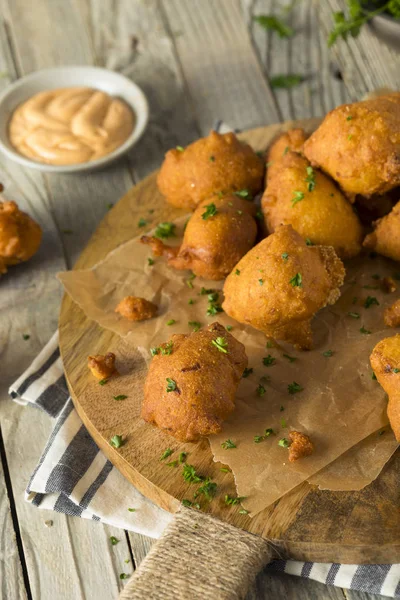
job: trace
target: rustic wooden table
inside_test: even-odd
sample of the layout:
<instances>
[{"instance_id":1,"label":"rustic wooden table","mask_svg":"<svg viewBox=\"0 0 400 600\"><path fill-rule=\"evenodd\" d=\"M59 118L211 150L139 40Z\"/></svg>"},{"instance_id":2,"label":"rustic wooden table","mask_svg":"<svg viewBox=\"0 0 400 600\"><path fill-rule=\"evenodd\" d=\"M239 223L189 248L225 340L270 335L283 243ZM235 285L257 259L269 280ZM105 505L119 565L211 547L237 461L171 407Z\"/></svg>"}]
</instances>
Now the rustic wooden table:
<instances>
[{"instance_id":1,"label":"rustic wooden table","mask_svg":"<svg viewBox=\"0 0 400 600\"><path fill-rule=\"evenodd\" d=\"M2 17L0 23L0 89L21 76L41 68L59 65L92 64L117 70L137 81L149 98L151 113L148 131L129 157L103 172L78 176L43 175L3 159L0 166L0 181L4 184L7 197L16 201L39 221L45 233L40 253L28 264L14 269L0 283L0 378L1 384L0 411L2 431L0 477L0 515L2 531L0 538L0 586L3 599L68 600L87 599L106 600L116 597L123 584L118 575L123 571L131 573L150 549L151 539L92 522L36 509L24 501L24 490L52 428L51 419L37 410L21 407L7 399L7 387L29 364L56 329L62 289L55 278L56 272L72 266L110 204L117 201L132 185L160 165L164 151L178 144L183 145L208 132L216 118L222 118L235 128L249 128L289 119L322 115L338 104L361 98L366 92L385 86L400 90L400 56L377 40L366 27L357 40L340 41L330 52L325 44L333 10L341 9L340 0L299 0L286 18L297 32L290 40L281 39L274 33L268 33L252 20L255 14L280 13L288 0L63 0L2 0ZM265 572L259 576L248 598L300 598L371 600L377 596L334 588L311 581ZM290 90L272 90L269 83L270 76L297 72L306 76L305 82ZM109 539L112 534L122 541L112 548ZM51 518L53 527L44 525Z\"/></svg>"}]
</instances>

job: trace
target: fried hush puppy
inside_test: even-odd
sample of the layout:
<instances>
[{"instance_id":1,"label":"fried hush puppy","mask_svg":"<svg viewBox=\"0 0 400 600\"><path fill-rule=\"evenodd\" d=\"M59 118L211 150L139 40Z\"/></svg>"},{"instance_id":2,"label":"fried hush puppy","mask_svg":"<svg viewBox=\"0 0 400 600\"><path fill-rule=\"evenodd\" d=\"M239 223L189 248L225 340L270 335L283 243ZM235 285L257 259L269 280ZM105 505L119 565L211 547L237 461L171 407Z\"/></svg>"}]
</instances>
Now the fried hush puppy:
<instances>
[{"instance_id":1,"label":"fried hush puppy","mask_svg":"<svg viewBox=\"0 0 400 600\"><path fill-rule=\"evenodd\" d=\"M319 127L304 144L304 154L314 167L319 167L337 181L351 201L357 193L367 197L373 194L382 194L400 184L400 92L352 104L341 105L328 113Z\"/></svg>"},{"instance_id":2,"label":"fried hush puppy","mask_svg":"<svg viewBox=\"0 0 400 600\"><path fill-rule=\"evenodd\" d=\"M264 170L264 162L253 150L249 145L240 141L233 133L219 134L212 130L208 137L202 138L192 143L184 149L179 147L168 151L159 173L157 181L160 192L165 196L168 203L180 208L193 209L204 200L218 192L230 193L235 191L246 190L253 196L262 189Z\"/></svg>"},{"instance_id":3,"label":"fried hush puppy","mask_svg":"<svg viewBox=\"0 0 400 600\"><path fill-rule=\"evenodd\" d=\"M395 328L400 326L400 299L395 302L389 307L385 309L384 314L384 322L386 326Z\"/></svg>"},{"instance_id":4,"label":"fried hush puppy","mask_svg":"<svg viewBox=\"0 0 400 600\"><path fill-rule=\"evenodd\" d=\"M203 330L187 335L181 334L173 335L169 342L161 345L151 362L144 388L144 397L141 416L146 421L153 424L182 442L195 442L202 436L219 433L222 428L223 421L232 413L235 407L235 395L242 374L248 363L244 346L231 335L217 322Z\"/></svg>"},{"instance_id":5,"label":"fried hush puppy","mask_svg":"<svg viewBox=\"0 0 400 600\"><path fill-rule=\"evenodd\" d=\"M309 436L301 432L295 431L291 431L289 434L290 445L289 448L289 461L293 462L304 457L309 456L314 453L314 445Z\"/></svg>"},{"instance_id":6,"label":"fried hush puppy","mask_svg":"<svg viewBox=\"0 0 400 600\"><path fill-rule=\"evenodd\" d=\"M332 180L322 173L312 168L307 160L295 152L289 150L269 169L267 179L267 186L262 198L262 208L268 232L272 233L281 225L291 224L294 228L304 239L308 239L314 244L332 246L340 258L351 258L360 252L363 233L361 224L351 205L335 185ZM281 145L280 140L275 143Z\"/></svg>"},{"instance_id":7,"label":"fried hush puppy","mask_svg":"<svg viewBox=\"0 0 400 600\"><path fill-rule=\"evenodd\" d=\"M107 379L113 375L118 373L116 369L115 364L116 357L114 353L109 352L105 355L96 355L88 357L88 367L95 378L100 380Z\"/></svg>"},{"instance_id":8,"label":"fried hush puppy","mask_svg":"<svg viewBox=\"0 0 400 600\"><path fill-rule=\"evenodd\" d=\"M119 313L123 317L131 321L140 321L150 319L157 315L158 307L152 302L140 297L127 296L115 307L115 312Z\"/></svg>"},{"instance_id":9,"label":"fried hush puppy","mask_svg":"<svg viewBox=\"0 0 400 600\"><path fill-rule=\"evenodd\" d=\"M157 238L144 236L140 240L150 245L154 254L158 256L163 255L168 258L168 263L171 267L181 270L191 269L195 275L212 280L224 279L240 259L254 244L257 233L257 227L254 217L256 211L255 204L233 194L224 197L212 196L197 207L187 224L180 248L167 246Z\"/></svg>"},{"instance_id":10,"label":"fried hush puppy","mask_svg":"<svg viewBox=\"0 0 400 600\"><path fill-rule=\"evenodd\" d=\"M279 340L286 340L301 349L310 349L312 345L311 321L315 313L326 305L335 303L340 295L339 287L343 284L345 273L343 265L331 246L308 246L291 225L284 225L249 251L239 262L227 278L223 289L225 297L223 308L227 314L241 323L248 324L264 332L266 336Z\"/></svg>"},{"instance_id":11,"label":"fried hush puppy","mask_svg":"<svg viewBox=\"0 0 400 600\"><path fill-rule=\"evenodd\" d=\"M387 413L391 427L394 433L396 440L400 442L400 334L387 338L380 341L374 348L370 357L370 363L378 381L384 390L388 395L389 399L387 409Z\"/></svg>"},{"instance_id":12,"label":"fried hush puppy","mask_svg":"<svg viewBox=\"0 0 400 600\"><path fill-rule=\"evenodd\" d=\"M40 245L42 234L40 226L28 215L24 212L20 211L16 203L12 201L0 202L0 273L5 273L8 266L27 261L36 253Z\"/></svg>"},{"instance_id":13,"label":"fried hush puppy","mask_svg":"<svg viewBox=\"0 0 400 600\"><path fill-rule=\"evenodd\" d=\"M375 222L375 228L373 232L367 235L363 243L364 247L368 248L375 251L380 254L397 261L400 261L400 200L388 215Z\"/></svg>"}]
</instances>

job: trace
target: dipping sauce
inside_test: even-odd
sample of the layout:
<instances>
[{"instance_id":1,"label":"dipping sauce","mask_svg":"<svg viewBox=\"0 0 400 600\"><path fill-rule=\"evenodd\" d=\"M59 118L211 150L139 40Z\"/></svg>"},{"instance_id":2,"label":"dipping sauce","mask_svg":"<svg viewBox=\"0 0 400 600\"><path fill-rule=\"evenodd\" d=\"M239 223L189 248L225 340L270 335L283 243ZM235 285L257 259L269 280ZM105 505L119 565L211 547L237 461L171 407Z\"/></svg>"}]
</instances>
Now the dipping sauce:
<instances>
[{"instance_id":1,"label":"dipping sauce","mask_svg":"<svg viewBox=\"0 0 400 600\"><path fill-rule=\"evenodd\" d=\"M19 153L33 160L52 165L69 165L93 161L109 154L122 145L133 131L135 120L134 113L125 102L96 89L85 87L73 87L50 90L38 93L19 106L12 115L9 126L9 138L12 145Z\"/></svg>"}]
</instances>

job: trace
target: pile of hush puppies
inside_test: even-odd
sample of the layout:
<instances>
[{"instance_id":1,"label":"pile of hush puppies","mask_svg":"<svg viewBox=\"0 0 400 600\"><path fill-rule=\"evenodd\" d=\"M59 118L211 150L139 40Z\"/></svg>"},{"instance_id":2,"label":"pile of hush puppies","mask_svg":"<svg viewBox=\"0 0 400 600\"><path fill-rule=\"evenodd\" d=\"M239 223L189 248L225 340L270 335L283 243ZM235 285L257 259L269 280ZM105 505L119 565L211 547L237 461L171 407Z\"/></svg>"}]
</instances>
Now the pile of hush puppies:
<instances>
[{"instance_id":1,"label":"pile of hush puppies","mask_svg":"<svg viewBox=\"0 0 400 600\"><path fill-rule=\"evenodd\" d=\"M329 113L309 138L302 129L289 130L276 139L264 157L230 133L221 135L214 132L184 148L178 147L167 153L158 176L158 187L169 204L194 211L187 224L181 245L173 248L157 237L143 236L142 242L150 245L155 256L164 256L170 268L186 270L208 280L224 280L222 309L233 319L263 332L269 338L287 342L302 350L311 349L313 343L311 321L318 310L337 301L345 278L344 261L357 256L364 247L400 262L400 92L366 101L340 106ZM248 361L244 346L217 322L195 333L174 335L155 350L145 384L142 417L181 441L191 442L222 430L223 423L235 408L235 393ZM396 437L400 442L400 374L400 335L380 342L372 352L371 361L377 378L390 397L388 413ZM290 433L289 460L295 460L313 453L313 444L304 431ZM385 319L389 326L400 326L400 304L399 300L387 312ZM261 211L254 200L261 193ZM394 282L390 282L390 292L396 289Z\"/></svg>"}]
</instances>

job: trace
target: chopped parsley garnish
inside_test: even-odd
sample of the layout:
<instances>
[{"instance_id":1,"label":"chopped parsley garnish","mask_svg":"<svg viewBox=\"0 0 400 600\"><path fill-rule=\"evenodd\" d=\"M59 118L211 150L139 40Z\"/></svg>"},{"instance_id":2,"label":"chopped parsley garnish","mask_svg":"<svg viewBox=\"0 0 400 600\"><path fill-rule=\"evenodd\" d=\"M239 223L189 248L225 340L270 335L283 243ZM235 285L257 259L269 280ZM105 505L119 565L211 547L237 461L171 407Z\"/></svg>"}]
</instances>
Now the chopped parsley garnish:
<instances>
[{"instance_id":1,"label":"chopped parsley garnish","mask_svg":"<svg viewBox=\"0 0 400 600\"><path fill-rule=\"evenodd\" d=\"M236 196L250 200L252 199L252 195L250 191L246 189L245 189L234 192L234 193Z\"/></svg>"},{"instance_id":2,"label":"chopped parsley garnish","mask_svg":"<svg viewBox=\"0 0 400 600\"><path fill-rule=\"evenodd\" d=\"M238 277L240 275L240 271L241 270L237 269L236 268L235 273Z\"/></svg>"},{"instance_id":3,"label":"chopped parsley garnish","mask_svg":"<svg viewBox=\"0 0 400 600\"><path fill-rule=\"evenodd\" d=\"M173 460L175 461L172 461L166 464L167 468L168 467L176 468L178 465L178 460Z\"/></svg>"},{"instance_id":4,"label":"chopped parsley garnish","mask_svg":"<svg viewBox=\"0 0 400 600\"><path fill-rule=\"evenodd\" d=\"M368 330L363 326L359 329L360 333L369 335L369 334L373 333L372 332Z\"/></svg>"},{"instance_id":5,"label":"chopped parsley garnish","mask_svg":"<svg viewBox=\"0 0 400 600\"><path fill-rule=\"evenodd\" d=\"M176 391L177 387L177 385L176 381L170 378L166 378L167 383L166 390L167 393L171 392Z\"/></svg>"},{"instance_id":6,"label":"chopped parsley garnish","mask_svg":"<svg viewBox=\"0 0 400 600\"><path fill-rule=\"evenodd\" d=\"M120 573L119 578L122 580L128 579L129 577L129 575L125 573Z\"/></svg>"},{"instance_id":7,"label":"chopped parsley garnish","mask_svg":"<svg viewBox=\"0 0 400 600\"><path fill-rule=\"evenodd\" d=\"M141 219L138 222L138 227L142 227L146 226L148 222L143 218L139 218Z\"/></svg>"},{"instance_id":8,"label":"chopped parsley garnish","mask_svg":"<svg viewBox=\"0 0 400 600\"><path fill-rule=\"evenodd\" d=\"M103 386L104 385L109 381L107 380L109 379L105 378L103 379L98 382L99 384L99 385Z\"/></svg>"},{"instance_id":9,"label":"chopped parsley garnish","mask_svg":"<svg viewBox=\"0 0 400 600\"><path fill-rule=\"evenodd\" d=\"M260 383L257 388L256 391L257 395L261 397L266 393L266 388Z\"/></svg>"},{"instance_id":10,"label":"chopped parsley garnish","mask_svg":"<svg viewBox=\"0 0 400 600\"><path fill-rule=\"evenodd\" d=\"M194 303L194 301L191 297L188 301L189 306L190 305L193 305Z\"/></svg>"},{"instance_id":11,"label":"chopped parsley garnish","mask_svg":"<svg viewBox=\"0 0 400 600\"><path fill-rule=\"evenodd\" d=\"M26 341L30 339L30 335L28 334L24 334L21 336L24 338L22 339Z\"/></svg>"},{"instance_id":12,"label":"chopped parsley garnish","mask_svg":"<svg viewBox=\"0 0 400 600\"><path fill-rule=\"evenodd\" d=\"M258 435L254 436L254 442L256 443L260 443L265 439L271 436L274 432L272 428L269 428L265 430L264 435Z\"/></svg>"},{"instance_id":13,"label":"chopped parsley garnish","mask_svg":"<svg viewBox=\"0 0 400 600\"><path fill-rule=\"evenodd\" d=\"M211 342L220 352L227 354L228 353L227 346L228 348L228 343L224 337L217 337L216 339Z\"/></svg>"},{"instance_id":14,"label":"chopped parsley garnish","mask_svg":"<svg viewBox=\"0 0 400 600\"><path fill-rule=\"evenodd\" d=\"M264 366L271 366L275 364L276 363L276 359L269 354L267 356L262 359Z\"/></svg>"},{"instance_id":15,"label":"chopped parsley garnish","mask_svg":"<svg viewBox=\"0 0 400 600\"><path fill-rule=\"evenodd\" d=\"M175 319L171 319L167 321L166 324L167 326L171 326L175 324L176 322L176 320Z\"/></svg>"},{"instance_id":16,"label":"chopped parsley garnish","mask_svg":"<svg viewBox=\"0 0 400 600\"><path fill-rule=\"evenodd\" d=\"M283 156L284 156L288 153L289 149L289 146L286 146L283 151Z\"/></svg>"},{"instance_id":17,"label":"chopped parsley garnish","mask_svg":"<svg viewBox=\"0 0 400 600\"><path fill-rule=\"evenodd\" d=\"M321 354L325 357L332 357L333 353L333 351L332 350L328 350L324 352Z\"/></svg>"},{"instance_id":18,"label":"chopped parsley garnish","mask_svg":"<svg viewBox=\"0 0 400 600\"><path fill-rule=\"evenodd\" d=\"M182 475L185 481L192 484L197 483L204 481L204 477L198 475L194 466L188 464L184 464L183 467Z\"/></svg>"},{"instance_id":19,"label":"chopped parsley garnish","mask_svg":"<svg viewBox=\"0 0 400 600\"><path fill-rule=\"evenodd\" d=\"M114 400L119 401L123 400L127 398L128 398L128 396L123 394L120 395L114 396L113 395Z\"/></svg>"},{"instance_id":20,"label":"chopped parsley garnish","mask_svg":"<svg viewBox=\"0 0 400 600\"><path fill-rule=\"evenodd\" d=\"M232 472L231 469L230 469L226 467L222 467L221 466L220 471L226 473L230 473Z\"/></svg>"},{"instance_id":21,"label":"chopped parsley garnish","mask_svg":"<svg viewBox=\"0 0 400 600\"><path fill-rule=\"evenodd\" d=\"M216 205L213 203L210 204L205 206L206 210L202 215L202 219L204 220L208 219L208 218L216 215L218 211L217 210Z\"/></svg>"},{"instance_id":22,"label":"chopped parsley garnish","mask_svg":"<svg viewBox=\"0 0 400 600\"><path fill-rule=\"evenodd\" d=\"M296 205L296 204L304 199L304 193L300 191L294 191L294 196L292 199L292 207Z\"/></svg>"},{"instance_id":23,"label":"chopped parsley garnish","mask_svg":"<svg viewBox=\"0 0 400 600\"><path fill-rule=\"evenodd\" d=\"M295 382L288 384L288 390L289 394L293 395L294 394L303 391L304 388L302 386Z\"/></svg>"},{"instance_id":24,"label":"chopped parsley garnish","mask_svg":"<svg viewBox=\"0 0 400 600\"><path fill-rule=\"evenodd\" d=\"M228 332L230 332L233 328L233 326L231 325L226 325L226 327L225 327Z\"/></svg>"},{"instance_id":25,"label":"chopped parsley garnish","mask_svg":"<svg viewBox=\"0 0 400 600\"><path fill-rule=\"evenodd\" d=\"M265 430L264 437L269 437L274 434L274 430L272 428L268 428Z\"/></svg>"},{"instance_id":26,"label":"chopped parsley garnish","mask_svg":"<svg viewBox=\"0 0 400 600\"><path fill-rule=\"evenodd\" d=\"M147 261L148 259L148 264L149 266L153 266L155 261L154 260L153 258L148 258Z\"/></svg>"},{"instance_id":27,"label":"chopped parsley garnish","mask_svg":"<svg viewBox=\"0 0 400 600\"><path fill-rule=\"evenodd\" d=\"M213 289L209 289L202 287L199 293L199 295L207 295L213 293L214 291Z\"/></svg>"},{"instance_id":28,"label":"chopped parsley garnish","mask_svg":"<svg viewBox=\"0 0 400 600\"><path fill-rule=\"evenodd\" d=\"M123 440L121 435L114 435L110 440L110 445L114 447L115 448L120 448L123 444Z\"/></svg>"},{"instance_id":29,"label":"chopped parsley garnish","mask_svg":"<svg viewBox=\"0 0 400 600\"><path fill-rule=\"evenodd\" d=\"M116 545L118 544L120 540L118 540L115 536L111 536L110 539L111 545L115 546Z\"/></svg>"},{"instance_id":30,"label":"chopped parsley garnish","mask_svg":"<svg viewBox=\"0 0 400 600\"><path fill-rule=\"evenodd\" d=\"M188 453L186 452L181 452L178 459L179 461L179 463L185 463Z\"/></svg>"},{"instance_id":31,"label":"chopped parsley garnish","mask_svg":"<svg viewBox=\"0 0 400 600\"><path fill-rule=\"evenodd\" d=\"M293 287L302 287L302 275L299 273L298 273L292 278L291 278L289 282L292 286Z\"/></svg>"},{"instance_id":32,"label":"chopped parsley garnish","mask_svg":"<svg viewBox=\"0 0 400 600\"><path fill-rule=\"evenodd\" d=\"M167 448L163 453L160 458L159 460L161 461L166 459L167 458L172 455L173 451L171 448Z\"/></svg>"},{"instance_id":33,"label":"chopped parsley garnish","mask_svg":"<svg viewBox=\"0 0 400 600\"><path fill-rule=\"evenodd\" d=\"M225 497L225 504L229 506L232 506L237 505L247 497L233 497L228 494L226 494Z\"/></svg>"},{"instance_id":34,"label":"chopped parsley garnish","mask_svg":"<svg viewBox=\"0 0 400 600\"><path fill-rule=\"evenodd\" d=\"M180 151L178 152L182 152L184 151L184 147L180 146L176 146L176 150Z\"/></svg>"},{"instance_id":35,"label":"chopped parsley garnish","mask_svg":"<svg viewBox=\"0 0 400 600\"><path fill-rule=\"evenodd\" d=\"M241 509L240 511L239 509L239 514L246 515L250 514L249 513L249 511L245 509Z\"/></svg>"},{"instance_id":36,"label":"chopped parsley garnish","mask_svg":"<svg viewBox=\"0 0 400 600\"><path fill-rule=\"evenodd\" d=\"M263 285L264 281L263 279L259 279L258 281L260 285Z\"/></svg>"},{"instance_id":37,"label":"chopped parsley garnish","mask_svg":"<svg viewBox=\"0 0 400 600\"><path fill-rule=\"evenodd\" d=\"M212 303L210 302L207 308L206 314L208 315L206 316L213 316L220 312L224 311L223 310L220 304L216 303Z\"/></svg>"},{"instance_id":38,"label":"chopped parsley garnish","mask_svg":"<svg viewBox=\"0 0 400 600\"><path fill-rule=\"evenodd\" d=\"M273 15L259 15L253 17L253 20L259 24L262 27L267 30L275 31L279 36L281 38L288 38L294 35L294 30L279 19Z\"/></svg>"},{"instance_id":39,"label":"chopped parsley garnish","mask_svg":"<svg viewBox=\"0 0 400 600\"><path fill-rule=\"evenodd\" d=\"M225 449L233 449L238 447L236 445L231 439L227 439L227 440L221 443L222 448Z\"/></svg>"},{"instance_id":40,"label":"chopped parsley garnish","mask_svg":"<svg viewBox=\"0 0 400 600\"><path fill-rule=\"evenodd\" d=\"M193 332L198 332L201 327L201 323L196 321L189 321L188 323L189 327L191 327L193 328Z\"/></svg>"},{"instance_id":41,"label":"chopped parsley garnish","mask_svg":"<svg viewBox=\"0 0 400 600\"><path fill-rule=\"evenodd\" d=\"M128 511L131 512L136 512L136 508L128 508Z\"/></svg>"},{"instance_id":42,"label":"chopped parsley garnish","mask_svg":"<svg viewBox=\"0 0 400 600\"><path fill-rule=\"evenodd\" d=\"M281 428L287 428L287 424L286 419L282 418L281 418L280 422Z\"/></svg>"},{"instance_id":43,"label":"chopped parsley garnish","mask_svg":"<svg viewBox=\"0 0 400 600\"><path fill-rule=\"evenodd\" d=\"M304 79L303 75L295 74L290 74L286 75L284 74L280 74L270 78L270 83L271 87L275 89L284 88L288 89L293 87L301 83Z\"/></svg>"},{"instance_id":44,"label":"chopped parsley garnish","mask_svg":"<svg viewBox=\"0 0 400 600\"><path fill-rule=\"evenodd\" d=\"M186 285L191 289L193 289L193 283L192 283L196 276L193 272L188 278L186 281Z\"/></svg>"},{"instance_id":45,"label":"chopped parsley garnish","mask_svg":"<svg viewBox=\"0 0 400 600\"><path fill-rule=\"evenodd\" d=\"M308 238L306 238L305 241L306 245L309 246L314 246L313 242Z\"/></svg>"},{"instance_id":46,"label":"chopped parsley garnish","mask_svg":"<svg viewBox=\"0 0 400 600\"><path fill-rule=\"evenodd\" d=\"M189 507L193 507L199 509L201 508L199 503L194 503L191 501L187 499L183 499L181 503L182 503L183 506Z\"/></svg>"},{"instance_id":47,"label":"chopped parsley garnish","mask_svg":"<svg viewBox=\"0 0 400 600\"><path fill-rule=\"evenodd\" d=\"M246 367L243 372L242 376L243 378L247 378L249 375L253 373L253 368L248 368Z\"/></svg>"},{"instance_id":48,"label":"chopped parsley garnish","mask_svg":"<svg viewBox=\"0 0 400 600\"><path fill-rule=\"evenodd\" d=\"M392 371L393 373L398 374L400 371L400 369L396 368L393 368Z\"/></svg>"},{"instance_id":49,"label":"chopped parsley garnish","mask_svg":"<svg viewBox=\"0 0 400 600\"><path fill-rule=\"evenodd\" d=\"M259 443L263 441L264 440L264 436L261 436L257 435L255 436L254 437L254 441L255 443Z\"/></svg>"},{"instance_id":50,"label":"chopped parsley garnish","mask_svg":"<svg viewBox=\"0 0 400 600\"><path fill-rule=\"evenodd\" d=\"M278 445L286 448L290 446L290 442L285 438L281 438L278 442Z\"/></svg>"},{"instance_id":51,"label":"chopped parsley garnish","mask_svg":"<svg viewBox=\"0 0 400 600\"><path fill-rule=\"evenodd\" d=\"M198 489L194 494L194 498L196 498L201 495L204 495L207 501L211 501L214 496L215 496L217 488L217 484L216 483L211 481L212 480L208 477L207 477L204 482Z\"/></svg>"},{"instance_id":52,"label":"chopped parsley garnish","mask_svg":"<svg viewBox=\"0 0 400 600\"><path fill-rule=\"evenodd\" d=\"M364 303L364 307L367 308L371 307L373 305L377 305L378 307L380 303L379 302L376 297L368 296L365 301Z\"/></svg>"},{"instance_id":53,"label":"chopped parsley garnish","mask_svg":"<svg viewBox=\"0 0 400 600\"><path fill-rule=\"evenodd\" d=\"M349 121L353 119L354 118L350 115L348 116L347 116L346 120Z\"/></svg>"},{"instance_id":54,"label":"chopped parsley garnish","mask_svg":"<svg viewBox=\"0 0 400 600\"><path fill-rule=\"evenodd\" d=\"M296 361L298 359L295 357L293 357L287 354L283 354L283 358L284 357L290 361L291 363Z\"/></svg>"},{"instance_id":55,"label":"chopped parsley garnish","mask_svg":"<svg viewBox=\"0 0 400 600\"><path fill-rule=\"evenodd\" d=\"M155 236L159 238L164 239L175 236L175 230L176 226L174 223L170 222L161 222L163 223L159 223L155 231Z\"/></svg>"},{"instance_id":56,"label":"chopped parsley garnish","mask_svg":"<svg viewBox=\"0 0 400 600\"><path fill-rule=\"evenodd\" d=\"M360 318L360 314L356 312L349 312L347 313L349 317L351 317L355 319L359 319Z\"/></svg>"},{"instance_id":57,"label":"chopped parsley garnish","mask_svg":"<svg viewBox=\"0 0 400 600\"><path fill-rule=\"evenodd\" d=\"M210 161L213 162L215 161L215 158L212 154L209 158Z\"/></svg>"},{"instance_id":58,"label":"chopped parsley garnish","mask_svg":"<svg viewBox=\"0 0 400 600\"><path fill-rule=\"evenodd\" d=\"M285 410L284 406L281 405L280 408L280 412L283 412Z\"/></svg>"},{"instance_id":59,"label":"chopped parsley garnish","mask_svg":"<svg viewBox=\"0 0 400 600\"><path fill-rule=\"evenodd\" d=\"M219 293L217 292L212 292L208 294L208 301L210 302L214 302L218 301L219 297Z\"/></svg>"},{"instance_id":60,"label":"chopped parsley garnish","mask_svg":"<svg viewBox=\"0 0 400 600\"><path fill-rule=\"evenodd\" d=\"M285 252L284 254L283 252L281 256L284 261L287 261L289 256L288 253Z\"/></svg>"},{"instance_id":61,"label":"chopped parsley garnish","mask_svg":"<svg viewBox=\"0 0 400 600\"><path fill-rule=\"evenodd\" d=\"M313 191L315 187L315 173L312 167L311 166L307 166L306 168L307 176L305 179L308 185L307 188L309 192Z\"/></svg>"}]
</instances>

